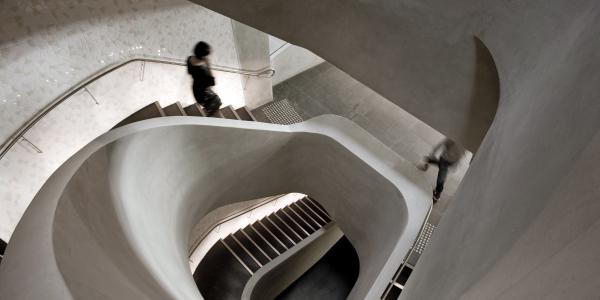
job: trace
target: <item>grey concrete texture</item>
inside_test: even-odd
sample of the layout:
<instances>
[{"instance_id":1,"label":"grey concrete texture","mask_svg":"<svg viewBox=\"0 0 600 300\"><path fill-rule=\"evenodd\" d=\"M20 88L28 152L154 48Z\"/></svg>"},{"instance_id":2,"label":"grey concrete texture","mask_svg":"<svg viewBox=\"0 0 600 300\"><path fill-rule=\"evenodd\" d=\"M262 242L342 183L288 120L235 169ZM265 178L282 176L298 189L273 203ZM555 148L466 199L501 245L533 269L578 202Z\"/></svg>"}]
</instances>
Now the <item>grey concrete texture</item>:
<instances>
[{"instance_id":1,"label":"grey concrete texture","mask_svg":"<svg viewBox=\"0 0 600 300\"><path fill-rule=\"evenodd\" d=\"M323 257L344 235L340 229L334 223L330 226L326 226L314 233L267 264L253 275L247 283L242 294L241 300L270 300L275 298Z\"/></svg>"},{"instance_id":2,"label":"grey concrete texture","mask_svg":"<svg viewBox=\"0 0 600 300\"><path fill-rule=\"evenodd\" d=\"M269 51L269 44L268 35L244 24L232 20L232 27L236 50L240 64L240 68L247 70L262 70L271 66ZM257 107L272 100L272 78L260 78L247 76L243 78L243 86L246 106L252 109Z\"/></svg>"},{"instance_id":3,"label":"grey concrete texture","mask_svg":"<svg viewBox=\"0 0 600 300\"><path fill-rule=\"evenodd\" d=\"M285 81L273 87L275 101L286 99L305 120L324 114L334 114L350 119L415 166L414 172L422 172L415 167L423 161L423 157L431 153L432 149L444 139L443 135L396 105L334 66L325 62ZM442 199L435 205L429 222L437 225L439 221L469 166L472 153L468 153L458 165L452 168L446 182ZM437 176L437 168L433 167L426 172L433 191Z\"/></svg>"},{"instance_id":4,"label":"grey concrete texture","mask_svg":"<svg viewBox=\"0 0 600 300\"><path fill-rule=\"evenodd\" d=\"M301 191L319 200L355 247L363 267L349 299L376 299L382 291L409 248L430 205L426 178L404 173L412 166L355 124L337 116L322 116L306 122L288 126L212 118L177 117L159 118L131 124L108 132L73 156L51 177L32 202L13 235L0 269L0 298L13 299L201 299L188 266L188 242L195 224L211 211L225 205L271 195Z\"/></svg>"},{"instance_id":5,"label":"grey concrete texture","mask_svg":"<svg viewBox=\"0 0 600 300\"><path fill-rule=\"evenodd\" d=\"M327 1L312 0L306 1L286 1L284 6L280 1L268 0L250 1L226 0L191 0L194 2L296 45L306 48L351 75L383 96L446 135L459 141L473 152L478 148L493 119L499 99L499 87L496 69L494 62L485 46L473 36L477 24L483 21L484 17L471 14L483 4L478 3L458 4L452 7L442 1L392 1L388 0L356 1L341 0Z\"/></svg>"},{"instance_id":6,"label":"grey concrete texture","mask_svg":"<svg viewBox=\"0 0 600 300\"><path fill-rule=\"evenodd\" d=\"M600 106L600 41L597 37L600 29L600 3L591 0L517 1L470 0L447 2L437 0L417 1L292 1L285 4L269 0L255 2L197 0L197 2L313 51L450 137L465 141L455 117L468 115L469 111L466 82L475 82L476 51L469 46L476 35L489 50L497 67L501 97L494 120L438 229L401 295L402 299L596 299L600 285L600 236L597 231L600 220L599 194ZM487 84L476 89L491 90Z\"/></svg>"}]
</instances>

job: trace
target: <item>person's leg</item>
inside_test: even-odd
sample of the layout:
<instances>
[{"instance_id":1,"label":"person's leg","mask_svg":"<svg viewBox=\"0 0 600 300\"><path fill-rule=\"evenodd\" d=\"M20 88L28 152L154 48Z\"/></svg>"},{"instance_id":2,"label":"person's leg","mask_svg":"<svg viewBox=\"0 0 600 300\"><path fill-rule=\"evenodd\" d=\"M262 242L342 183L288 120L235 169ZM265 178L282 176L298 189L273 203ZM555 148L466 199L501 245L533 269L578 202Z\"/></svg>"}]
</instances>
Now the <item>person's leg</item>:
<instances>
[{"instance_id":1,"label":"person's leg","mask_svg":"<svg viewBox=\"0 0 600 300\"><path fill-rule=\"evenodd\" d=\"M193 86L193 94L195 99L198 104L204 107L205 103L205 94L204 89L201 88L196 86Z\"/></svg>"},{"instance_id":2,"label":"person's leg","mask_svg":"<svg viewBox=\"0 0 600 300\"><path fill-rule=\"evenodd\" d=\"M437 166L439 163L439 161L433 157L429 156L425 156L422 163L417 164L417 168L421 170L422 171L427 171L429 167L429 164L432 164Z\"/></svg>"},{"instance_id":3,"label":"person's leg","mask_svg":"<svg viewBox=\"0 0 600 300\"><path fill-rule=\"evenodd\" d=\"M439 200L440 197L443 190L448 171L449 165L449 163L443 160L439 160L441 161L438 161L438 169L439 167L438 175L437 177L435 191L434 189L433 196L434 202L438 200Z\"/></svg>"},{"instance_id":4,"label":"person's leg","mask_svg":"<svg viewBox=\"0 0 600 300\"><path fill-rule=\"evenodd\" d=\"M208 97L205 108L206 108L208 117L213 115L219 110L222 103L219 96L217 94L213 93L208 93Z\"/></svg>"},{"instance_id":5,"label":"person's leg","mask_svg":"<svg viewBox=\"0 0 600 300\"><path fill-rule=\"evenodd\" d=\"M433 164L437 166L439 166L441 161L437 159L434 157L427 156L426 158L425 156L425 162L429 164Z\"/></svg>"}]
</instances>

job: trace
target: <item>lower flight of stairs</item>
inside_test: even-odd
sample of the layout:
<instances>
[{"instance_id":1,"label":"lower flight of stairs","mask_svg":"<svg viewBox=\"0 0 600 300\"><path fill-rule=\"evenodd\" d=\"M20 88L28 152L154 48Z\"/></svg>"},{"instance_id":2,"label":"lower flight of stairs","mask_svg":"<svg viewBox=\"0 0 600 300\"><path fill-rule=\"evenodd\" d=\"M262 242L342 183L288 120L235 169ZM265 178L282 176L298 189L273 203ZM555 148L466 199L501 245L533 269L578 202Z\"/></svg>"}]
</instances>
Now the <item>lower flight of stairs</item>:
<instances>
[{"instance_id":1,"label":"lower flight of stairs","mask_svg":"<svg viewBox=\"0 0 600 300\"><path fill-rule=\"evenodd\" d=\"M203 297L208 300L217 299L240 299L245 285L249 278L261 268L300 242L332 222L331 217L319 203L310 198L306 197L291 204L235 232L220 240L212 247L200 263L194 273L194 278Z\"/></svg>"},{"instance_id":2,"label":"lower flight of stairs","mask_svg":"<svg viewBox=\"0 0 600 300\"><path fill-rule=\"evenodd\" d=\"M195 103L185 107L182 106L180 102L176 102L163 108L158 102L154 102L137 111L117 124L114 128L117 128L131 123L148 119L169 116L191 116L206 117L207 115L203 108L199 104ZM227 106L220 109L213 117L220 118L232 119L250 121L257 121L257 120L250 110L245 107L235 109L231 106Z\"/></svg>"}]
</instances>

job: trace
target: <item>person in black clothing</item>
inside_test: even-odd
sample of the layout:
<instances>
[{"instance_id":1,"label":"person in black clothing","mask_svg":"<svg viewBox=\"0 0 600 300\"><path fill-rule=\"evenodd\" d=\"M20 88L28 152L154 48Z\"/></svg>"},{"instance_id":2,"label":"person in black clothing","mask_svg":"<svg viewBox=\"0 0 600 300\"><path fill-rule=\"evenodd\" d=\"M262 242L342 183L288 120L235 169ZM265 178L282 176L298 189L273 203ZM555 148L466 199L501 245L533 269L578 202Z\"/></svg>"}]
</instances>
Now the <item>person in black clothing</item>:
<instances>
[{"instance_id":1,"label":"person in black clothing","mask_svg":"<svg viewBox=\"0 0 600 300\"><path fill-rule=\"evenodd\" d=\"M438 166L438 174L436 182L436 186L433 192L433 201L435 204L439 200L444 187L445 182L449 169L456 165L461 158L465 155L465 149L453 140L446 138L433 149L432 153L424 158L424 162L416 167L426 172L430 164Z\"/></svg>"},{"instance_id":2,"label":"person in black clothing","mask_svg":"<svg viewBox=\"0 0 600 300\"><path fill-rule=\"evenodd\" d=\"M215 80L211 72L208 57L211 51L210 46L205 42L201 41L194 47L194 55L187 58L187 65L188 73L193 77L193 85L192 87L194 96L198 104L204 107L208 116L214 115L219 109L222 103L219 96L210 88L215 85Z\"/></svg>"}]
</instances>

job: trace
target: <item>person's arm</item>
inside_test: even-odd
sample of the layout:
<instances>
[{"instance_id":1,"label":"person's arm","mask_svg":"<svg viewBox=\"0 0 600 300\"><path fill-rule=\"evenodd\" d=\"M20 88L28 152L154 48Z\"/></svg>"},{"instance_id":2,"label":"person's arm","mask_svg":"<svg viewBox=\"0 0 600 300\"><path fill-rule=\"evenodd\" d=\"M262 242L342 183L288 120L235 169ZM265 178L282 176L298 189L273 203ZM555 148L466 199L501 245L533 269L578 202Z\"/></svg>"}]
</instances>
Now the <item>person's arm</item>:
<instances>
[{"instance_id":1,"label":"person's arm","mask_svg":"<svg viewBox=\"0 0 600 300\"><path fill-rule=\"evenodd\" d=\"M187 62L187 68L188 74L192 75L190 74L192 74L191 69L192 65L191 61L192 57L190 55L187 59L186 64Z\"/></svg>"},{"instance_id":2,"label":"person's arm","mask_svg":"<svg viewBox=\"0 0 600 300\"><path fill-rule=\"evenodd\" d=\"M208 80L208 86L215 86L216 84L214 76L213 76L210 64L208 57L206 57L205 56L204 61L206 65L206 69Z\"/></svg>"}]
</instances>

